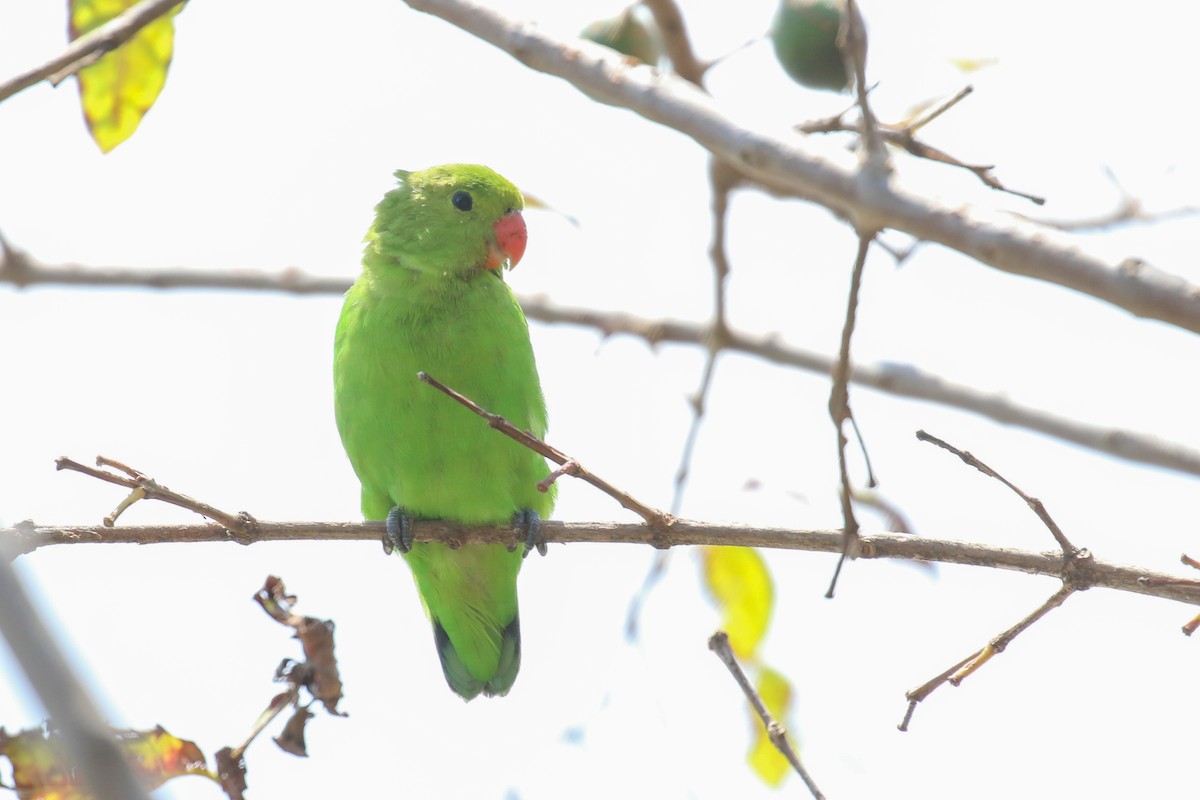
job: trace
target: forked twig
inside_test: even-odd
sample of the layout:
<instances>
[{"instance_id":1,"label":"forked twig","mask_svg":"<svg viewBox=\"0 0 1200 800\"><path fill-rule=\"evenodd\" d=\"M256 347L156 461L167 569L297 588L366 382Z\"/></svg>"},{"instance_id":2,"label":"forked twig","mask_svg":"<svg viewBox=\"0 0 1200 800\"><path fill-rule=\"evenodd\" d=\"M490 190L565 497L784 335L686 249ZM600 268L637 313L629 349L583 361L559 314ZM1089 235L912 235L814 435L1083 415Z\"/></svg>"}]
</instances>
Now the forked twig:
<instances>
[{"instance_id":1,"label":"forked twig","mask_svg":"<svg viewBox=\"0 0 1200 800\"><path fill-rule=\"evenodd\" d=\"M105 527L113 527L120 515L134 503L142 499L156 499L194 512L210 519L222 526L234 541L247 541L253 538L256 521L246 511L233 515L190 497L173 491L161 485L141 472L118 461L97 455L97 466L114 469L126 474L122 475L114 472L89 467L64 456L55 460L56 469L76 471L107 482L130 488L131 492L104 521Z\"/></svg>"},{"instance_id":2,"label":"forked twig","mask_svg":"<svg viewBox=\"0 0 1200 800\"><path fill-rule=\"evenodd\" d=\"M1063 585L1036 609L1011 627L992 639L988 644L954 666L906 694L909 705L903 720L898 727L902 731L907 730L917 704L946 682L956 686L1006 648L1010 642L1053 609L1062 605L1069 596L1094 584L1095 561L1088 551L1077 548L1071 544L1040 500L1029 495L972 454L920 430L916 435L919 440L931 443L954 454L965 463L1005 485L1025 501L1052 534L1062 551L1062 571L1059 577Z\"/></svg>"}]
</instances>

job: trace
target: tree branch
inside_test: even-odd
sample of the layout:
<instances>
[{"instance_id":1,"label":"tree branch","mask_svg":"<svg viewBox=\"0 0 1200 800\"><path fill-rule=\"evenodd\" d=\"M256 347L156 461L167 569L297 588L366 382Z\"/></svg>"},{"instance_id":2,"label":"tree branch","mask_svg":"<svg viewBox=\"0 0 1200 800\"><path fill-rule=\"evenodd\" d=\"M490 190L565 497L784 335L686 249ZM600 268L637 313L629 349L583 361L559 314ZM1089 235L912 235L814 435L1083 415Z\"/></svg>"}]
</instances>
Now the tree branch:
<instances>
[{"instance_id":1,"label":"tree branch","mask_svg":"<svg viewBox=\"0 0 1200 800\"><path fill-rule=\"evenodd\" d=\"M181 0L144 0L100 27L76 39L58 56L0 83L0 102L17 93L48 78L56 85L127 41L148 24L181 4Z\"/></svg>"},{"instance_id":2,"label":"tree branch","mask_svg":"<svg viewBox=\"0 0 1200 800\"><path fill-rule=\"evenodd\" d=\"M844 542L841 530L813 530L731 525L678 519L668 531L660 532L643 523L543 521L540 534L547 543L622 543L669 547L706 545L741 546L840 554ZM1033 552L958 541L888 533L862 533L860 558L919 560L1010 570L1059 578L1065 576L1062 552ZM29 553L40 547L68 544L152 544L232 541L228 532L217 524L110 526L97 525L40 526L28 521L0 531L0 540L11 542L14 552ZM1200 605L1200 583L1140 568L1096 560L1082 573L1073 568L1069 577L1076 583ZM386 531L384 522L258 522L253 532L238 538L239 544L291 541L380 541ZM512 544L513 534L510 526L469 526L443 521L413 520L414 541L462 544L473 542Z\"/></svg>"},{"instance_id":3,"label":"tree branch","mask_svg":"<svg viewBox=\"0 0 1200 800\"><path fill-rule=\"evenodd\" d=\"M682 78L700 87L707 67L696 58L680 9L674 0L643 0L642 4L649 9L662 35L665 49L674 71Z\"/></svg>"},{"instance_id":4,"label":"tree branch","mask_svg":"<svg viewBox=\"0 0 1200 800\"><path fill-rule=\"evenodd\" d=\"M804 782L815 800L825 800L825 796L819 789L801 761L797 752L788 739L785 726L775 719L737 661L729 642L728 634L722 630L717 630L710 638L708 643L709 647L728 669L762 723L769 740L784 757Z\"/></svg>"},{"instance_id":5,"label":"tree branch","mask_svg":"<svg viewBox=\"0 0 1200 800\"><path fill-rule=\"evenodd\" d=\"M851 382L893 395L922 400L974 413L1000 423L1024 428L1123 459L1200 476L1200 450L1137 431L1085 424L1061 415L1012 402L1002 394L991 394L949 381L908 364L883 362L852 365ZM311 275L293 267L274 272L246 269L227 271L174 268L135 268L45 264L10 246L0 264L0 282L21 287L48 285L174 289L225 289L239 291L266 291L297 294L342 294L352 285L349 278ZM656 320L623 313L556 305L543 296L523 296L519 298L527 318L549 324L567 324L596 329L605 335L626 334L641 337L652 345L662 342L709 346L713 325L673 320ZM725 328L722 350L756 356L766 361L824 375L832 373L836 359L786 344L775 335L747 333Z\"/></svg>"},{"instance_id":6,"label":"tree branch","mask_svg":"<svg viewBox=\"0 0 1200 800\"><path fill-rule=\"evenodd\" d=\"M1000 270L1061 285L1088 294L1140 316L1162 321L1200 333L1200 287L1130 257L1115 266L1070 246L1051 242L1043 231L1018 222L1004 226L972 216L961 209L939 205L885 183L874 182L850 166L842 166L808 149L802 138L773 136L727 117L712 98L689 82L645 66L631 67L606 48L583 41L561 42L529 24L512 23L492 10L465 0L406 0L413 8L442 18L505 51L528 67L562 78L599 102L625 108L687 135L766 186L819 203L848 218L858 230L897 229L925 241L936 242Z\"/></svg>"},{"instance_id":7,"label":"tree branch","mask_svg":"<svg viewBox=\"0 0 1200 800\"><path fill-rule=\"evenodd\" d=\"M669 530L675 519L674 515L665 513L647 505L588 470L577 460L529 433L521 430L500 415L483 408L472 400L424 372L418 372L417 378L470 410L487 421L491 427L525 447L560 465L560 469L554 470L549 477L539 482L538 489L542 492L548 491L549 485L562 475L567 474L585 481L616 500L623 507L641 517L649 527L662 533Z\"/></svg>"}]
</instances>

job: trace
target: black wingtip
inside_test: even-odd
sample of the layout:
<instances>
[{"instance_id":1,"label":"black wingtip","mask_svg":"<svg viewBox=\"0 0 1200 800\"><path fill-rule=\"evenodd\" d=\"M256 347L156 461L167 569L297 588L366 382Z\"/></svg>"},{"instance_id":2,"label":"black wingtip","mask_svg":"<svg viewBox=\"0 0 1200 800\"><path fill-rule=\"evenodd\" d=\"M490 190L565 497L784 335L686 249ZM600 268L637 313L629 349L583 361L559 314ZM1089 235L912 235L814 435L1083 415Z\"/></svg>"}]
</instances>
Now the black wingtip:
<instances>
[{"instance_id":1,"label":"black wingtip","mask_svg":"<svg viewBox=\"0 0 1200 800\"><path fill-rule=\"evenodd\" d=\"M443 627L435 620L433 624L436 645L444 675L450 688L466 701L470 701L480 694L485 688L484 682L477 679L471 675L462 661Z\"/></svg>"}]
</instances>

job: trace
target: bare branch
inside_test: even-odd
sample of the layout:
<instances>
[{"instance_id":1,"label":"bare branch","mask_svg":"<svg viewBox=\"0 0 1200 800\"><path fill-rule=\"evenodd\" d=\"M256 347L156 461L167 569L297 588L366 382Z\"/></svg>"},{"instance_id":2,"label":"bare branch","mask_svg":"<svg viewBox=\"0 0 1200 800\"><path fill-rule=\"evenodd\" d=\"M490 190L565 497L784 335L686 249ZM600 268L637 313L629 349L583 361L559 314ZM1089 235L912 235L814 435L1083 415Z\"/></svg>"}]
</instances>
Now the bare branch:
<instances>
[{"instance_id":1,"label":"bare branch","mask_svg":"<svg viewBox=\"0 0 1200 800\"><path fill-rule=\"evenodd\" d=\"M1073 419L1015 403L1004 396L986 393L925 372L913 365L886 363L853 365L850 382L904 397L919 399L975 413L1001 423L1025 428L1124 459L1200 476L1200 451L1138 431L1084 424ZM9 259L0 263L0 282L18 286L57 285L104 287L199 288L310 294L342 294L352 285L349 278L310 275L293 267L279 272L255 270L218 271L171 268L142 269L119 267L98 268L75 265L47 265L9 248ZM706 346L712 332L711 325L671 320L654 320L623 313L555 305L543 296L519 297L527 318L549 324L569 324L596 329L606 335L621 333L638 336L653 344L665 342ZM724 349L757 356L765 361L825 375L833 370L834 358L788 345L776 337L727 329Z\"/></svg>"},{"instance_id":2,"label":"bare branch","mask_svg":"<svg viewBox=\"0 0 1200 800\"><path fill-rule=\"evenodd\" d=\"M1119 225L1136 222L1151 223L1200 214L1200 207L1192 206L1179 207L1156 212L1148 212L1140 199L1131 194L1122 184L1110 167L1105 166L1103 171L1118 193L1119 202L1110 212L1091 217L1068 219L1038 218L1010 211L1016 217L1041 225L1063 231L1073 232L1105 230Z\"/></svg>"},{"instance_id":3,"label":"bare branch","mask_svg":"<svg viewBox=\"0 0 1200 800\"><path fill-rule=\"evenodd\" d=\"M930 123L954 107L968 96L973 93L974 89L972 85L967 85L945 101L937 104L917 118L910 121L904 127L909 133L914 133L926 125Z\"/></svg>"},{"instance_id":4,"label":"bare branch","mask_svg":"<svg viewBox=\"0 0 1200 800\"><path fill-rule=\"evenodd\" d=\"M874 232L860 232L857 251L853 266L846 313L841 338L838 359L833 368L831 392L828 407L837 434L837 451L840 482L840 499L844 522L844 546L825 596L833 598L837 581L845 561L857 556L859 526L854 514L851 498L853 493L847 465L845 452L848 441L845 432L845 423L853 419L848 396L851 338L856 322L859 292L867 254Z\"/></svg>"},{"instance_id":5,"label":"bare branch","mask_svg":"<svg viewBox=\"0 0 1200 800\"><path fill-rule=\"evenodd\" d=\"M0 83L0 101L42 81L48 79L56 85L127 41L152 21L166 14L181 4L181 0L143 0L99 28L75 40L58 56Z\"/></svg>"},{"instance_id":6,"label":"bare branch","mask_svg":"<svg viewBox=\"0 0 1200 800\"><path fill-rule=\"evenodd\" d=\"M917 704L921 702L941 686L948 683L954 686L960 685L963 680L1004 650L1013 639L1043 617L1051 610L1062 605L1068 597L1082 588L1065 581L1064 585L1036 609L1013 626L994 638L985 646L932 679L905 694L909 704L902 722L897 727L902 731L907 731Z\"/></svg>"},{"instance_id":7,"label":"bare branch","mask_svg":"<svg viewBox=\"0 0 1200 800\"><path fill-rule=\"evenodd\" d=\"M725 665L732 675L762 723L772 744L785 758L804 782L812 795L818 800L824 800L824 796L820 791L802 763L797 752L788 739L785 727L774 718L738 663L729 644L728 633L718 630L709 639L709 647Z\"/></svg>"},{"instance_id":8,"label":"bare branch","mask_svg":"<svg viewBox=\"0 0 1200 800\"><path fill-rule=\"evenodd\" d=\"M986 475L999 481L1023 499L1048 529L1062 550L1065 557L1072 558L1080 552L1067 538L1062 530L1049 514L1041 500L1029 495L968 451L964 451L920 429L916 434L918 440L931 443L954 454L964 462Z\"/></svg>"},{"instance_id":9,"label":"bare branch","mask_svg":"<svg viewBox=\"0 0 1200 800\"><path fill-rule=\"evenodd\" d=\"M831 553L842 552L842 531L742 526L679 519L663 534L642 523L544 521L538 534L550 543L611 543L642 544L657 547L702 546L740 546ZM861 558L920 560L1019 571L1062 579L1065 573L1062 552L1031 552L959 541L889 533L861 533ZM45 546L69 544L155 544L232 541L224 529L213 524L120 526L111 528L99 525L41 526L25 521L12 528L0 529L0 541L11 542L13 553L28 553ZM1200 583L1141 568L1094 560L1083 571L1069 575L1077 584L1131 592L1200 606ZM260 522L244 543L296 541L364 541L377 545L386 531L384 522ZM511 526L471 526L445 521L413 520L414 542L480 542L512 544Z\"/></svg>"},{"instance_id":10,"label":"bare branch","mask_svg":"<svg viewBox=\"0 0 1200 800\"><path fill-rule=\"evenodd\" d=\"M671 507L671 514L680 513L695 446L705 418L708 397L711 390L717 360L728 339L727 306L727 285L730 269L726 246L726 233L729 196L737 180L736 174L716 158L711 158L709 165L710 185L712 193L712 240L709 252L712 266L714 314L709 333L706 339L706 356L699 385L690 399L692 418L677 468Z\"/></svg>"},{"instance_id":11,"label":"bare branch","mask_svg":"<svg viewBox=\"0 0 1200 800\"><path fill-rule=\"evenodd\" d=\"M972 659L955 672L947 681L954 686L959 686L963 680L996 655L1003 652L1012 640L1042 618L1050 611L1061 606L1069 596L1077 592L1079 588L1066 583L1036 609L1013 626L996 637Z\"/></svg>"},{"instance_id":12,"label":"bare branch","mask_svg":"<svg viewBox=\"0 0 1200 800\"><path fill-rule=\"evenodd\" d=\"M973 91L972 86L967 86L951 98L916 120L901 125L885 124L878 126L879 135L889 144L902 149L916 157L939 162L969 171L976 175L983 184L993 189L1026 199L1038 205L1045 204L1045 198L1009 188L1001 183L992 173L994 166L968 164L940 149L916 139L915 134L919 129L950 109ZM796 125L795 129L805 134L843 132L857 132L859 128L845 119L849 108L834 116L810 121ZM1018 218L1028 220L1031 218L1018 214L1013 214Z\"/></svg>"},{"instance_id":13,"label":"bare branch","mask_svg":"<svg viewBox=\"0 0 1200 800\"><path fill-rule=\"evenodd\" d=\"M682 78L700 87L707 67L696 58L683 19L682 14L675 0L643 0L643 4L649 9L662 35L665 49L674 71Z\"/></svg>"},{"instance_id":14,"label":"bare branch","mask_svg":"<svg viewBox=\"0 0 1200 800\"><path fill-rule=\"evenodd\" d=\"M89 467L65 457L56 458L56 469L76 471L104 481L132 489L133 493L120 504L116 510L105 518L104 523L107 527L113 527L120 514L139 499L156 499L194 512L210 519L222 526L234 540L239 540L253 531L255 521L245 512L236 515L221 511L207 504L168 489L142 473L106 457L97 456L97 465L113 467L131 476L125 477L115 473Z\"/></svg>"},{"instance_id":15,"label":"bare branch","mask_svg":"<svg viewBox=\"0 0 1200 800\"><path fill-rule=\"evenodd\" d=\"M165 289L208 289L242 291L264 291L291 294L344 294L352 284L351 277L315 276L294 268L286 268L280 271L191 269L179 267L141 268L88 266L73 264L47 265L10 246L0 249L0 281L21 288L42 285L115 288L122 287Z\"/></svg>"},{"instance_id":16,"label":"bare branch","mask_svg":"<svg viewBox=\"0 0 1200 800\"><path fill-rule=\"evenodd\" d=\"M1000 270L1053 283L1085 293L1141 316L1156 319L1200 333L1200 287L1178 277L1131 258L1115 266L1066 244L1051 242L1043 231L1015 222L1005 226L969 215L960 208L939 205L891 185L865 179L858 170L831 162L831 156L810 151L801 137L779 137L726 117L715 101L691 83L644 66L631 67L606 48L583 41L559 41L533 25L513 23L492 10L468 0L406 0L411 7L438 16L505 51L529 67L565 79L596 101L625 108L687 135L766 186L817 202L850 219L856 228L863 230L901 229L918 239L936 242Z\"/></svg>"},{"instance_id":17,"label":"bare branch","mask_svg":"<svg viewBox=\"0 0 1200 800\"><path fill-rule=\"evenodd\" d=\"M882 138L878 121L870 105L869 98L870 87L866 78L866 64L868 48L868 39L865 23L856 0L847 0L843 23L837 39L838 46L846 63L847 72L854 76L854 85L857 105L860 113L861 159L866 177L879 184L885 183L891 171L887 152Z\"/></svg>"},{"instance_id":18,"label":"bare branch","mask_svg":"<svg viewBox=\"0 0 1200 800\"><path fill-rule=\"evenodd\" d=\"M567 474L589 483L615 499L625 508L641 516L650 528L661 533L668 531L674 523L675 517L640 502L624 491L619 489L586 469L576 460L525 431L521 431L501 416L484 409L472 400L421 371L417 378L441 392L488 421L489 426L526 447L564 467L554 475ZM549 487L546 480L539 484L544 492Z\"/></svg>"}]
</instances>

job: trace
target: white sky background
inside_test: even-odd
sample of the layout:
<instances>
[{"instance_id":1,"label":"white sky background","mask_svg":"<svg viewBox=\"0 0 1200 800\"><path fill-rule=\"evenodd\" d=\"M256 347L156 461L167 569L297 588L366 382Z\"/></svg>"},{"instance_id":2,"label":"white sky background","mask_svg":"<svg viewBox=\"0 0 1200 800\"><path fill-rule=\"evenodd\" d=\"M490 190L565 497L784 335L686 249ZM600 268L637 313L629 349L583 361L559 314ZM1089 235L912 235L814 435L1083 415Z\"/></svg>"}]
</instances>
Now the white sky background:
<instances>
[{"instance_id":1,"label":"white sky background","mask_svg":"<svg viewBox=\"0 0 1200 800\"><path fill-rule=\"evenodd\" d=\"M38 86L0 104L0 231L43 261L100 265L285 268L348 276L357 273L361 237L392 170L452 161L482 161L582 222L578 230L553 213L527 211L531 245L511 284L563 303L704 321L711 311L706 155L687 138L606 106L401 3L242 3L196 0L178 17L175 61L164 94L131 140L104 158L82 129L75 88ZM248 751L250 797L768 797L743 762L750 731L742 697L705 642L718 618L701 597L694 554L682 550L645 608L640 642L624 642L624 613L653 556L647 547L570 545L529 561L522 577L523 673L509 698L464 704L446 688L407 570L373 543L51 548L17 562L115 725L163 726L210 752L240 742L276 688L268 680L278 661L299 651L249 599L269 572L284 577L304 613L335 619L348 718L311 720L308 761L282 754L265 737ZM1181 796L1194 781L1197 643L1178 633L1192 608L1098 589L1073 597L957 690L945 687L919 708L910 734L897 733L906 691L945 669L1039 605L1057 582L989 570L940 566L936 577L898 563L851 563L834 602L823 600L832 555L771 554L779 597L765 657L796 685L794 724L808 768L829 797ZM54 456L114 456L210 504L266 519L357 520L358 489L333 427L329 352L340 300L210 292L0 290L0 520L94 524L121 499L116 488L52 469ZM1135 11L1018 1L1003 4L866 2L876 106L886 120L971 81L977 94L924 131L929 141L968 161L992 164L1011 187L1048 196L1047 217L1090 217L1118 201L1103 164L1153 210L1196 204L1194 13L1175 2L1142 3ZM1195 336L928 246L900 269L877 249L868 264L853 352L860 361L896 360L1068 415L1200 445ZM1195 479L1134 466L960 413L852 388L851 398L887 496L906 510L920 534L1048 551L1053 540L1015 496L912 436L921 427L972 451L1045 502L1069 537L1101 558L1174 571L1180 551L1198 552ZM721 360L683 511L690 518L807 527L840 526L827 380L728 355ZM531 330L551 411L551 441L647 502L666 507L703 356L698 351L534 323ZM731 323L827 353L836 349L855 244L850 231L818 207L740 192L731 210ZM709 88L731 112L773 127L835 112L846 101L790 85L762 41L714 69ZM1199 282L1197 218L1082 237L1081 247L1114 258L1135 255ZM0 11L0 77L42 61L63 47L64 4L9 0ZM774 2L684 6L701 57L721 55L767 27ZM899 180L948 204L1039 212L1025 202L984 189L970 174L898 158ZM527 1L496 5L568 35L618 5ZM44 714L11 661L0 659L0 723L10 731L37 724ZM555 516L572 520L630 518L606 496L567 481ZM167 784L162 797L218 798L217 787L192 777ZM125 522L196 521L161 504L141 503ZM997 66L965 77L947 63L952 57L998 58Z\"/></svg>"}]
</instances>

